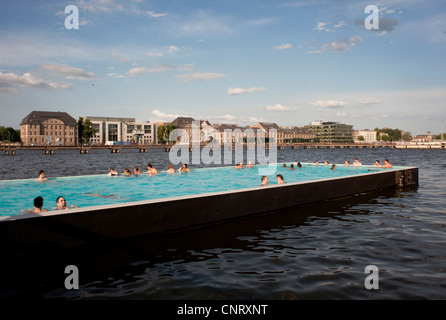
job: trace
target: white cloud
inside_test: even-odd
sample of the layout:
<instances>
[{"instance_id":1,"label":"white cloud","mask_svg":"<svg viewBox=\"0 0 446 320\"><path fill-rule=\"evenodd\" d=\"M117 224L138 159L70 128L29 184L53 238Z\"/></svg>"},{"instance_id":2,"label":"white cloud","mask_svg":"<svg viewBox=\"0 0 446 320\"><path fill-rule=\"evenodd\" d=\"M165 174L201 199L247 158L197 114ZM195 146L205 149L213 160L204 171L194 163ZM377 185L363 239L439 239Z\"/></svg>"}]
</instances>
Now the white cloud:
<instances>
[{"instance_id":1,"label":"white cloud","mask_svg":"<svg viewBox=\"0 0 446 320\"><path fill-rule=\"evenodd\" d=\"M188 74L184 74L176 76L180 81L188 82L193 81L206 81L227 77L227 75L226 74L218 73L190 73Z\"/></svg>"},{"instance_id":2,"label":"white cloud","mask_svg":"<svg viewBox=\"0 0 446 320\"><path fill-rule=\"evenodd\" d=\"M117 52L112 52L110 55L116 60L120 62L127 62L128 60L128 58L124 55Z\"/></svg>"},{"instance_id":3,"label":"white cloud","mask_svg":"<svg viewBox=\"0 0 446 320\"><path fill-rule=\"evenodd\" d=\"M298 110L298 107L292 107L284 106L280 104L276 104L274 105L268 105L266 108L267 111L275 111L286 112Z\"/></svg>"},{"instance_id":4,"label":"white cloud","mask_svg":"<svg viewBox=\"0 0 446 320\"><path fill-rule=\"evenodd\" d=\"M38 78L34 76L29 73L26 73L21 76L13 73L4 73L0 72L0 92L9 94L13 93L17 93L17 89L14 88L14 85L18 85L25 88L31 88L51 90L60 89L70 89L73 87L69 84L60 82L46 81L42 79Z\"/></svg>"},{"instance_id":5,"label":"white cloud","mask_svg":"<svg viewBox=\"0 0 446 320\"><path fill-rule=\"evenodd\" d=\"M123 75L118 74L114 73L110 73L106 75L109 77L115 78L119 79L120 78L125 78L125 76Z\"/></svg>"},{"instance_id":6,"label":"white cloud","mask_svg":"<svg viewBox=\"0 0 446 320\"><path fill-rule=\"evenodd\" d=\"M162 57L163 55L163 53L159 52L148 52L147 54L152 57Z\"/></svg>"},{"instance_id":7,"label":"white cloud","mask_svg":"<svg viewBox=\"0 0 446 320\"><path fill-rule=\"evenodd\" d=\"M146 11L146 15L152 18L156 18L163 17L167 15L166 13L156 13L153 11Z\"/></svg>"},{"instance_id":8,"label":"white cloud","mask_svg":"<svg viewBox=\"0 0 446 320\"><path fill-rule=\"evenodd\" d=\"M311 54L322 53L327 51L336 52L343 52L356 45L356 43L363 42L363 39L359 36L352 36L351 38L335 41L336 42L327 43L323 44L320 49L308 51L307 54Z\"/></svg>"},{"instance_id":9,"label":"white cloud","mask_svg":"<svg viewBox=\"0 0 446 320\"><path fill-rule=\"evenodd\" d=\"M256 92L262 92L267 90L267 89L263 87L257 88L258 87L253 87L248 89L240 88L229 88L228 90L228 94L231 95L239 95Z\"/></svg>"},{"instance_id":10,"label":"white cloud","mask_svg":"<svg viewBox=\"0 0 446 320\"><path fill-rule=\"evenodd\" d=\"M167 50L170 54L171 53L178 52L179 50L180 49L176 46L172 45L168 47Z\"/></svg>"},{"instance_id":11,"label":"white cloud","mask_svg":"<svg viewBox=\"0 0 446 320\"><path fill-rule=\"evenodd\" d=\"M46 64L41 66L41 68L50 71L53 75L67 79L86 80L96 79L96 75L92 72L88 72L81 69L64 64Z\"/></svg>"},{"instance_id":12,"label":"white cloud","mask_svg":"<svg viewBox=\"0 0 446 320\"><path fill-rule=\"evenodd\" d=\"M341 21L337 24L333 26L336 28L338 28L346 25L345 21Z\"/></svg>"},{"instance_id":13,"label":"white cloud","mask_svg":"<svg viewBox=\"0 0 446 320\"><path fill-rule=\"evenodd\" d=\"M185 71L189 71L191 70L193 65L189 64L186 64L182 66L178 66L169 64L163 64L155 63L152 68L142 67L135 67L130 69L127 73L128 75L133 77L151 73L154 73L165 72L173 70Z\"/></svg>"},{"instance_id":14,"label":"white cloud","mask_svg":"<svg viewBox=\"0 0 446 320\"><path fill-rule=\"evenodd\" d=\"M166 113L161 111L157 109L156 109L152 111L152 114L156 117L157 121L169 121L173 120L178 117L185 117L185 115L175 114Z\"/></svg>"},{"instance_id":15,"label":"white cloud","mask_svg":"<svg viewBox=\"0 0 446 320\"><path fill-rule=\"evenodd\" d=\"M274 49L279 50L284 50L293 48L292 44L286 43L287 44L283 44L279 46L275 46Z\"/></svg>"},{"instance_id":16,"label":"white cloud","mask_svg":"<svg viewBox=\"0 0 446 320\"><path fill-rule=\"evenodd\" d=\"M330 31L326 26L332 23L330 22L318 22L316 27L312 30L323 31Z\"/></svg>"},{"instance_id":17,"label":"white cloud","mask_svg":"<svg viewBox=\"0 0 446 320\"><path fill-rule=\"evenodd\" d=\"M342 108L346 106L346 104L344 101L334 100L328 100L322 101L324 100L319 100L319 101L312 103L312 105L323 108L331 108L333 109Z\"/></svg>"},{"instance_id":18,"label":"white cloud","mask_svg":"<svg viewBox=\"0 0 446 320\"><path fill-rule=\"evenodd\" d=\"M381 104L382 102L381 100L377 99L370 98L366 98L364 99L360 99L358 102L361 104L367 105L372 104Z\"/></svg>"}]
</instances>

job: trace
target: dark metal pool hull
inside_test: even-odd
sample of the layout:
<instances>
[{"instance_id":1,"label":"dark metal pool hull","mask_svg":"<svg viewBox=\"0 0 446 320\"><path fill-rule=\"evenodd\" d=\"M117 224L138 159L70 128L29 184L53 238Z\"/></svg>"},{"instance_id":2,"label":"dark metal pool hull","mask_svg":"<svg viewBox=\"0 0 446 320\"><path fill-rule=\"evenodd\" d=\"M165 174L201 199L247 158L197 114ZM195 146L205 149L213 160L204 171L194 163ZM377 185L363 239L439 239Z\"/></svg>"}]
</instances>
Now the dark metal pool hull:
<instances>
[{"instance_id":1,"label":"dark metal pool hull","mask_svg":"<svg viewBox=\"0 0 446 320\"><path fill-rule=\"evenodd\" d=\"M122 205L97 207L82 209L74 209L60 213L52 212L45 216L13 217L0 221L0 240L3 256L12 258L26 255L38 249L46 248L50 251L61 249L70 249L96 242L115 240L144 235L169 232L249 215L269 212L291 207L392 187L413 188L418 186L418 168L407 168L400 170L392 170L348 177L254 188L250 189L204 195L165 199L161 200L130 203Z\"/></svg>"}]
</instances>

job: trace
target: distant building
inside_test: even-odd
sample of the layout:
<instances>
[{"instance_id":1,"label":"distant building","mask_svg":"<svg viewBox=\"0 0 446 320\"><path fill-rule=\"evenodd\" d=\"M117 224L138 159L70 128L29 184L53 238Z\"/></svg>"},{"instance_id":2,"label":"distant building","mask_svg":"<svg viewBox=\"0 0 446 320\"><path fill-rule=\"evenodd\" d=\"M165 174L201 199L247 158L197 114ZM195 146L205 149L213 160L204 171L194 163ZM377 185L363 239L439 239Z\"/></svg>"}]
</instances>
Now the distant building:
<instances>
[{"instance_id":1,"label":"distant building","mask_svg":"<svg viewBox=\"0 0 446 320\"><path fill-rule=\"evenodd\" d=\"M342 124L338 122L320 121L315 121L308 125L303 127L311 132L315 135L315 141L318 141L322 143L346 143L353 142L353 126L351 125Z\"/></svg>"},{"instance_id":2,"label":"distant building","mask_svg":"<svg viewBox=\"0 0 446 320\"><path fill-rule=\"evenodd\" d=\"M22 142L24 146L36 146L55 145L76 146L78 142L78 126L77 121L66 112L33 111L23 119L20 125L20 133Z\"/></svg>"},{"instance_id":3,"label":"distant building","mask_svg":"<svg viewBox=\"0 0 446 320\"><path fill-rule=\"evenodd\" d=\"M354 130L353 134L354 142L357 143L374 143L378 142L377 137L377 131L365 130ZM358 139L361 135L363 138L363 140Z\"/></svg>"},{"instance_id":4,"label":"distant building","mask_svg":"<svg viewBox=\"0 0 446 320\"><path fill-rule=\"evenodd\" d=\"M433 136L429 130L426 135L419 135L415 136L412 140L414 142L432 142L433 138Z\"/></svg>"},{"instance_id":5,"label":"distant building","mask_svg":"<svg viewBox=\"0 0 446 320\"><path fill-rule=\"evenodd\" d=\"M84 119L89 119L95 129L95 134L90 140L92 144L111 144L116 142L130 144L153 144L157 143L157 125L147 122L138 122L133 118L105 117L94 117L88 116Z\"/></svg>"},{"instance_id":6,"label":"distant building","mask_svg":"<svg viewBox=\"0 0 446 320\"><path fill-rule=\"evenodd\" d=\"M283 142L286 143L300 143L311 142L315 139L315 135L312 132L305 128L298 127L292 126L294 127L280 127L283 133Z\"/></svg>"}]
</instances>

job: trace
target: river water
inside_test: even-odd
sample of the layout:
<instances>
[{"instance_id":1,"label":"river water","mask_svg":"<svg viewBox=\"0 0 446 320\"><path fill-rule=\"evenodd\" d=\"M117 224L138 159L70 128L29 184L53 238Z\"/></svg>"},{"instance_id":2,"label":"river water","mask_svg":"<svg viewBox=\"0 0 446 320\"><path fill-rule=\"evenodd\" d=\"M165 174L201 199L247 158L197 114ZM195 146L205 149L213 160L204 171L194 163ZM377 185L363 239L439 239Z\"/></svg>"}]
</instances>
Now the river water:
<instances>
[{"instance_id":1,"label":"river water","mask_svg":"<svg viewBox=\"0 0 446 320\"><path fill-rule=\"evenodd\" d=\"M446 299L446 253L444 246L446 239L446 160L444 150L352 149L312 149L308 150L278 150L278 161L310 162L327 160L331 163L343 163L356 157L364 164L372 164L376 160L383 162L387 157L394 166L419 166L419 189L407 191L384 190L231 221L169 235L140 237L113 244L89 248L63 257L59 256L43 259L34 265L35 271L33 280L16 281L16 287L1 290L4 297L28 295L46 298L83 299L270 299ZM20 151L14 156L0 155L0 180L36 177L38 169L44 169L48 177L55 176L85 175L106 173L111 166L121 172L127 167L138 166L143 169L149 161L157 170L165 170L169 162L169 154L159 149L144 153L128 150L116 155L104 150L93 150L88 156L72 151L58 151L53 155L43 155L43 151ZM71 264L78 267L80 278L79 290L65 290L63 266ZM367 289L364 283L370 283L365 267L376 266L374 285L379 284L379 289Z\"/></svg>"}]
</instances>

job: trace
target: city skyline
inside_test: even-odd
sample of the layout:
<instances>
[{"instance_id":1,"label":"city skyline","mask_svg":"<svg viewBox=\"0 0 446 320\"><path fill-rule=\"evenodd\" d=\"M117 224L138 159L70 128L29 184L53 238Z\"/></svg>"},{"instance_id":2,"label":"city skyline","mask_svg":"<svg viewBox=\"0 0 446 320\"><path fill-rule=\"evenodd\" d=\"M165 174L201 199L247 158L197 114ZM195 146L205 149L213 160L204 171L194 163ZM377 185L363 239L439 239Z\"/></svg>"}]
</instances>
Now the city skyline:
<instances>
[{"instance_id":1,"label":"city skyline","mask_svg":"<svg viewBox=\"0 0 446 320\"><path fill-rule=\"evenodd\" d=\"M2 3L0 26L2 32L0 58L0 126L17 128L23 118L32 111L64 111L76 118L87 116L135 117L138 121L169 122L180 116L209 120L213 123L234 123L242 126L259 122L277 123L282 126L304 126L315 120L335 121L353 125L355 129L369 129L391 127L411 132L413 136L430 131L437 133L441 131L446 99L446 86L444 57L446 53L446 9L441 1L401 0L379 1L216 1L120 1L116 0L70 1L8 1ZM369 15L364 9L373 4L379 9L379 29L366 29L363 22ZM65 8L73 4L79 11L79 29L67 29Z\"/></svg>"}]
</instances>

